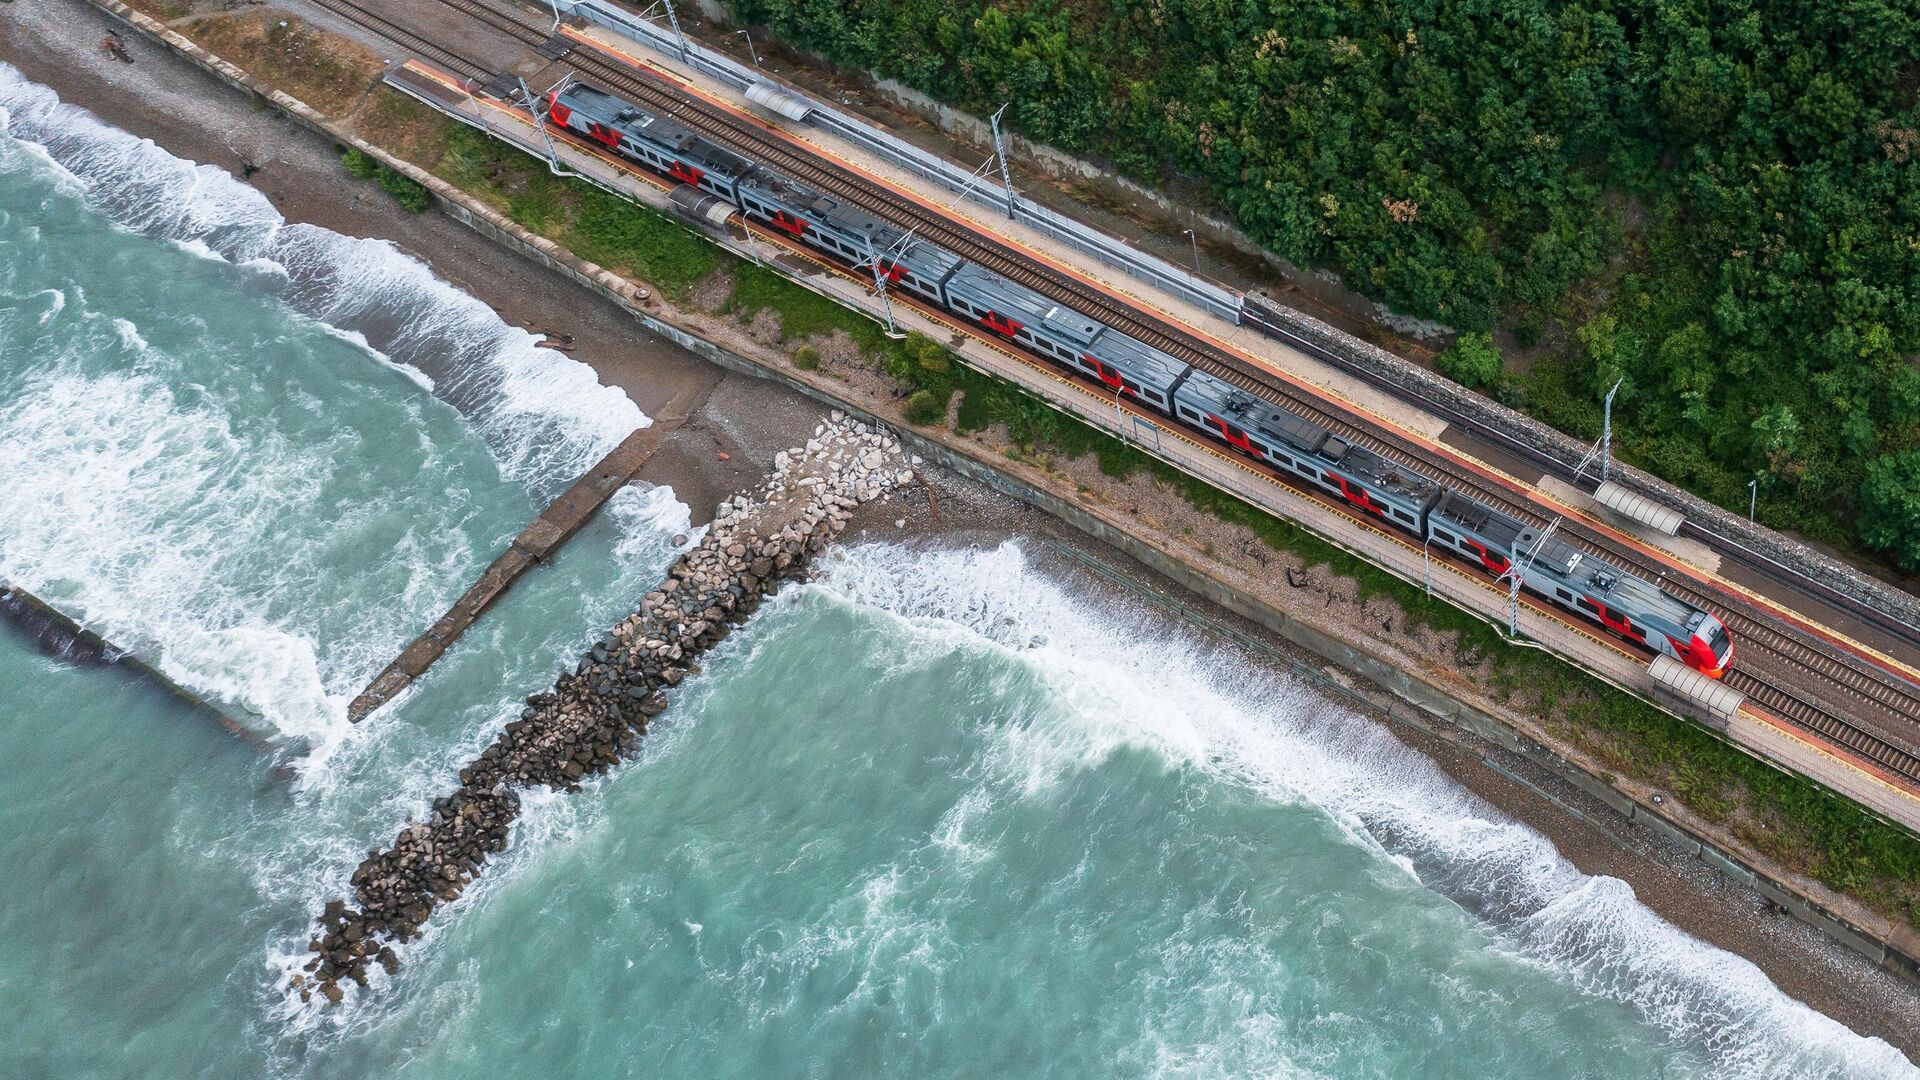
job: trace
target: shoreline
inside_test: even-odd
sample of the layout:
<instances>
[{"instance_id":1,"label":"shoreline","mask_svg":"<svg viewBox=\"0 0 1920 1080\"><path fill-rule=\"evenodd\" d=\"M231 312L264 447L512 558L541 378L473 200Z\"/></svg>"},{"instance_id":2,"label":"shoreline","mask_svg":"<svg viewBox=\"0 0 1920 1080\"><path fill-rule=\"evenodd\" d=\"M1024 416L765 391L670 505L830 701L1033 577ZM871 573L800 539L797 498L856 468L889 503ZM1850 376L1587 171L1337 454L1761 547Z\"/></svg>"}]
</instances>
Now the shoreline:
<instances>
[{"instance_id":1,"label":"shoreline","mask_svg":"<svg viewBox=\"0 0 1920 1080\"><path fill-rule=\"evenodd\" d=\"M106 20L87 4L68 0L45 5L79 14L63 30L65 50L9 48L5 60L103 120L154 140L181 156L230 168L239 149L210 132L239 141L251 160L270 162L254 181L286 216L348 233L388 237L454 284L490 303L514 324L573 334L578 358L611 384L622 386L657 423L675 423L675 431L640 478L670 485L703 521L719 498L758 479L758 461L791 442L791 424L813 425L820 410L791 390L725 372L653 338L613 305L496 247L441 214L410 216L372 186L343 182L337 160L322 140L245 100L156 49L140 49L133 74L178 77L193 108L167 111L136 90L108 93L90 77L98 62L91 48ZM1624 849L1608 833L1557 807L1538 792L1552 780L1532 780L1491 749L1478 753L1400 725L1392 728L1400 740L1435 759L1448 774L1507 815L1546 835L1580 870L1626 879L1648 906L1685 932L1754 960L1783 990L1864 1034L1878 1035L1911 1054L1920 1043L1920 1022L1908 991L1801 924L1766 915L1761 898L1692 860L1673 859L1649 833L1645 850ZM939 473L941 523L923 534L964 539L969 498L1004 499L960 478ZM1054 535L1073 545L1102 550L1103 546L1042 515L1003 508L983 520L1004 535ZM505 265L518 272L488 275L448 270ZM0 46L14 46L15 30L1 23ZM634 342L642 338L658 355L646 356ZM1104 561L1128 565L1116 552Z\"/></svg>"}]
</instances>

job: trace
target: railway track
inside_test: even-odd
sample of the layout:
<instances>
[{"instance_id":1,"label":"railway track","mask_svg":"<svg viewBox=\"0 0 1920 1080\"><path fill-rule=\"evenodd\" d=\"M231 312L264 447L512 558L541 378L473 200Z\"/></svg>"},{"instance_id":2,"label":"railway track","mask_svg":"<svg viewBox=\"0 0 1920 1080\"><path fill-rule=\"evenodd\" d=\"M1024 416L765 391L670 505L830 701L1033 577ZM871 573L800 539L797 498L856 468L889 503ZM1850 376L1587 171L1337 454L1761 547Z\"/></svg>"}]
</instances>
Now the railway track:
<instances>
[{"instance_id":1,"label":"railway track","mask_svg":"<svg viewBox=\"0 0 1920 1080\"><path fill-rule=\"evenodd\" d=\"M1356 418L1327 409L1321 400L1241 358L1177 332L1139 309L1054 268L1033 261L944 215L907 203L883 187L796 147L747 118L701 105L675 88L591 49L574 49L564 62L584 77L748 156L1055 300L1099 316L1115 328L1249 392L1276 399L1345 440L1419 474L1433 476L1539 529L1551 520L1472 470L1450 467L1407 445L1398 435L1375 433ZM1755 617L1738 598L1711 596L1667 579L1662 569L1594 534L1581 522L1566 520L1558 535L1587 553L1653 579L1690 602L1719 611L1743 647L1743 668L1729 675L1728 684L1781 717L1920 785L1920 758L1894 730L1920 716L1920 689L1877 669L1863 669L1832 656L1816 644L1775 628L1765 616ZM348 0L312 1L470 79L488 74L482 66ZM532 48L549 40L548 24L522 9L480 0L435 0ZM1865 726L1837 713L1838 705L1782 688L1809 680L1834 687L1846 704L1872 718Z\"/></svg>"},{"instance_id":2,"label":"railway track","mask_svg":"<svg viewBox=\"0 0 1920 1080\"><path fill-rule=\"evenodd\" d=\"M1849 723L1758 676L1736 668L1725 676L1725 683L1780 718L1817 735L1832 745L1843 747L1880 766L1895 776L1910 780L1920 776L1920 757L1900 746L1890 742L1855 724Z\"/></svg>"},{"instance_id":3,"label":"railway track","mask_svg":"<svg viewBox=\"0 0 1920 1080\"><path fill-rule=\"evenodd\" d=\"M363 26L407 49L467 79L475 79L488 74L484 67L476 62L441 46L433 41L360 5L342 0L308 0L316 7Z\"/></svg>"}]
</instances>

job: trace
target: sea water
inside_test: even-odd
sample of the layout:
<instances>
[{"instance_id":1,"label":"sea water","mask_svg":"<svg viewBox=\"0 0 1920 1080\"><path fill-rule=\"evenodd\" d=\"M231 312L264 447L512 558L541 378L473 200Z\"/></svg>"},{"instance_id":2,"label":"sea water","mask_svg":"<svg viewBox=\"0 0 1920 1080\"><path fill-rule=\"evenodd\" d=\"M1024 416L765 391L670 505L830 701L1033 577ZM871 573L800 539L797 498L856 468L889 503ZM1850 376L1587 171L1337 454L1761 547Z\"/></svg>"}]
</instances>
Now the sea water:
<instances>
[{"instance_id":1,"label":"sea water","mask_svg":"<svg viewBox=\"0 0 1920 1080\"><path fill-rule=\"evenodd\" d=\"M391 248L283 223L245 187L59 107L47 91L0 72L0 570L274 738L257 747L125 667L67 665L0 631L0 1076L24 1077L481 1076L1911 1076L1900 1054L1784 997L1752 965L1675 932L1614 880L1580 875L1537 834L1496 814L1373 724L1233 649L1115 600L1019 546L854 544L827 559L817 582L788 589L683 687L634 760L572 797L533 794L508 851L403 954L402 971L334 1010L290 1001L279 987L303 959L313 912L517 710L659 577L688 515L666 489L625 491L549 566L520 583L410 694L357 728L343 723L343 701L447 604L550 494L645 417L567 358L543 351Z\"/></svg>"}]
</instances>

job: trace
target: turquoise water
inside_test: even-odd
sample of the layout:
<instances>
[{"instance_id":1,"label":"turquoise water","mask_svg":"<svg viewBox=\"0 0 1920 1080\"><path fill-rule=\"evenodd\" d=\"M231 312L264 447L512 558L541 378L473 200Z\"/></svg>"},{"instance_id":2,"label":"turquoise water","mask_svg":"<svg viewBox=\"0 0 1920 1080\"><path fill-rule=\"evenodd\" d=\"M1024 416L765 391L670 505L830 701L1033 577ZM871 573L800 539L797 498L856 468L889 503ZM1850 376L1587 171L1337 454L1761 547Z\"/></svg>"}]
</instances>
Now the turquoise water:
<instances>
[{"instance_id":1,"label":"turquoise water","mask_svg":"<svg viewBox=\"0 0 1920 1080\"><path fill-rule=\"evenodd\" d=\"M371 993L332 1011L290 1004L275 988L302 958L311 913L516 710L658 577L687 518L668 490L626 492L548 567L524 581L406 698L357 728L340 721L343 699L450 600L549 492L642 417L388 249L281 225L240 187L99 126L54 116L50 96L0 69L0 364L0 572L52 599L275 738L262 750L120 667L63 666L0 631L0 1077L935 1076L1911 1076L1899 1054L1783 997L1754 967L1662 924L1619 881L1581 876L1532 831L1501 818L1371 724L1224 646L1131 610L1021 550L858 545L829 560L819 583L787 591L690 681L637 760L573 798L533 797L508 852ZM383 300L359 294L372 264Z\"/></svg>"}]
</instances>

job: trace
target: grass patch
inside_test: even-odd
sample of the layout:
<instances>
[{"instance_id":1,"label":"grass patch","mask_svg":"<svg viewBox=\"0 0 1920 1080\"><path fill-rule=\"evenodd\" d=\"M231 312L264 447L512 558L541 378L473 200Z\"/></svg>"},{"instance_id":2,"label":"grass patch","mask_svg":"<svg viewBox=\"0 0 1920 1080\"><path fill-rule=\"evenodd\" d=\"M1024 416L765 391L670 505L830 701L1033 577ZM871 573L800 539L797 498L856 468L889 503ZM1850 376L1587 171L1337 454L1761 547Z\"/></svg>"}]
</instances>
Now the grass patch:
<instances>
[{"instance_id":1,"label":"grass patch","mask_svg":"<svg viewBox=\"0 0 1920 1080\"><path fill-rule=\"evenodd\" d=\"M619 274L644 279L671 297L682 298L720 264L720 252L705 239L663 214L613 195L583 181L554 175L546 163L473 129L442 118L438 127L412 114L420 105L381 102L376 107L400 120L407 141L427 151L438 147L438 155L420 160L424 167L493 207L521 226L564 244L576 254Z\"/></svg>"},{"instance_id":2,"label":"grass patch","mask_svg":"<svg viewBox=\"0 0 1920 1080\"><path fill-rule=\"evenodd\" d=\"M663 215L577 181L569 181L575 196L576 213L566 232L566 242L580 255L620 273L633 272L656 284L672 296L683 296L718 265L715 246Z\"/></svg>"},{"instance_id":3,"label":"grass patch","mask_svg":"<svg viewBox=\"0 0 1920 1080\"><path fill-rule=\"evenodd\" d=\"M342 164L351 175L374 182L391 196L404 208L413 213L423 212L429 205L429 194L425 186L389 168L358 150L349 148L342 151Z\"/></svg>"},{"instance_id":4,"label":"grass patch","mask_svg":"<svg viewBox=\"0 0 1920 1080\"><path fill-rule=\"evenodd\" d=\"M747 320L764 310L772 310L780 316L782 341L828 334L835 330L845 330L865 352L884 353L890 342L881 327L871 319L807 289L772 271L757 265L742 265L737 269L735 288L725 310Z\"/></svg>"},{"instance_id":5,"label":"grass patch","mask_svg":"<svg viewBox=\"0 0 1920 1080\"><path fill-rule=\"evenodd\" d=\"M191 12L191 4L186 0L126 0L128 6L155 18L165 21L184 16Z\"/></svg>"}]
</instances>

